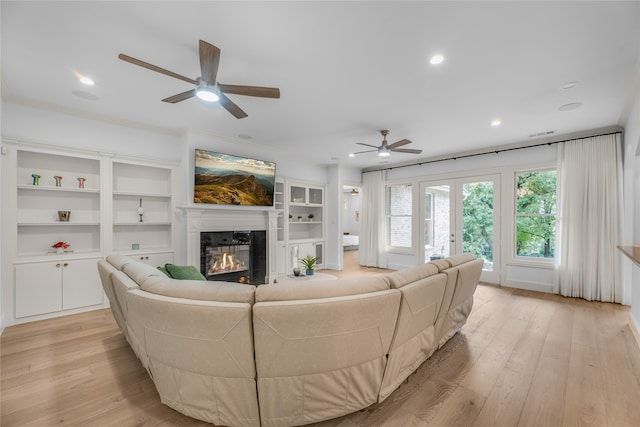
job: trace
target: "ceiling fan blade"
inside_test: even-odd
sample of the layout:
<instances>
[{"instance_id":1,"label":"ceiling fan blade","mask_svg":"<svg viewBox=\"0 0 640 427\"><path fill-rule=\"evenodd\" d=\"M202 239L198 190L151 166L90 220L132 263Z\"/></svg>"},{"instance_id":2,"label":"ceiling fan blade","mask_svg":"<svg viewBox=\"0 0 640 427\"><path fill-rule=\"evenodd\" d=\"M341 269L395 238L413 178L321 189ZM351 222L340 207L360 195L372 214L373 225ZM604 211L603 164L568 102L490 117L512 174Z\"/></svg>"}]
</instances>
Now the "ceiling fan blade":
<instances>
[{"instance_id":1,"label":"ceiling fan blade","mask_svg":"<svg viewBox=\"0 0 640 427\"><path fill-rule=\"evenodd\" d=\"M356 144L365 146L372 147L377 149L380 147L372 145L363 143L356 143Z\"/></svg>"},{"instance_id":2,"label":"ceiling fan blade","mask_svg":"<svg viewBox=\"0 0 640 427\"><path fill-rule=\"evenodd\" d=\"M139 66L145 68L149 69L168 76L176 78L195 85L196 81L187 77L178 74L148 63L129 56L124 54L119 54L119 59Z\"/></svg>"},{"instance_id":3,"label":"ceiling fan blade","mask_svg":"<svg viewBox=\"0 0 640 427\"><path fill-rule=\"evenodd\" d=\"M232 85L228 85L219 83L218 86L221 91L225 93L232 94L248 96L260 97L269 98L280 98L280 91L278 88L264 87L252 86Z\"/></svg>"},{"instance_id":4,"label":"ceiling fan blade","mask_svg":"<svg viewBox=\"0 0 640 427\"><path fill-rule=\"evenodd\" d=\"M194 96L195 94L195 89L191 90L162 99L163 102L174 103L180 102L190 98Z\"/></svg>"},{"instance_id":5,"label":"ceiling fan blade","mask_svg":"<svg viewBox=\"0 0 640 427\"><path fill-rule=\"evenodd\" d=\"M412 143L413 142L407 139L403 139L387 146L389 147L387 148L391 149L399 147Z\"/></svg>"},{"instance_id":6,"label":"ceiling fan blade","mask_svg":"<svg viewBox=\"0 0 640 427\"><path fill-rule=\"evenodd\" d=\"M213 45L202 40L199 40L199 49L201 73L201 78L206 81L209 85L215 85L220 59L220 49Z\"/></svg>"},{"instance_id":7,"label":"ceiling fan blade","mask_svg":"<svg viewBox=\"0 0 640 427\"><path fill-rule=\"evenodd\" d=\"M238 119L247 117L247 114L228 98L223 94L221 92L219 103L221 105L229 112Z\"/></svg>"},{"instance_id":8,"label":"ceiling fan blade","mask_svg":"<svg viewBox=\"0 0 640 427\"><path fill-rule=\"evenodd\" d=\"M418 154L422 153L422 150L416 149L390 149L390 151L397 152L407 153Z\"/></svg>"},{"instance_id":9,"label":"ceiling fan blade","mask_svg":"<svg viewBox=\"0 0 640 427\"><path fill-rule=\"evenodd\" d=\"M359 154L371 152L376 152L379 150L375 149L377 150L369 150L352 153L355 154Z\"/></svg>"}]
</instances>

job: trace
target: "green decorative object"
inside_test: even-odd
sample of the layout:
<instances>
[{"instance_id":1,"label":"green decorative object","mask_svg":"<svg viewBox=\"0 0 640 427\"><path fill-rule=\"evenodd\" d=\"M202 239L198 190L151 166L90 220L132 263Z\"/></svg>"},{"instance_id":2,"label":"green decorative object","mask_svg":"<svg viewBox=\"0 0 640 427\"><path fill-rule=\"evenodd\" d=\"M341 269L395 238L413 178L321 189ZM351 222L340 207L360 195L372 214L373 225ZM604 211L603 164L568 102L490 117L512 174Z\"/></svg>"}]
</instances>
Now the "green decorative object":
<instances>
[{"instance_id":1,"label":"green decorative object","mask_svg":"<svg viewBox=\"0 0 640 427\"><path fill-rule=\"evenodd\" d=\"M306 256L306 257L299 259L299 263L303 265L305 267L306 271L306 275L309 276L314 274L314 268L316 264L319 259L319 257L313 257L309 255Z\"/></svg>"},{"instance_id":2,"label":"green decorative object","mask_svg":"<svg viewBox=\"0 0 640 427\"><path fill-rule=\"evenodd\" d=\"M175 279L182 280L197 280L206 281L206 279L195 266L187 265L183 266L171 264L165 264L165 268L171 277Z\"/></svg>"},{"instance_id":3,"label":"green decorative object","mask_svg":"<svg viewBox=\"0 0 640 427\"><path fill-rule=\"evenodd\" d=\"M61 180L62 182L62 176L57 176L57 175L53 177L55 181L55 186L57 187L61 187L62 185Z\"/></svg>"},{"instance_id":4,"label":"green decorative object","mask_svg":"<svg viewBox=\"0 0 640 427\"><path fill-rule=\"evenodd\" d=\"M34 186L38 186L39 184L39 180L41 177L41 176L37 174L33 174L31 175L33 179L33 184Z\"/></svg>"}]
</instances>

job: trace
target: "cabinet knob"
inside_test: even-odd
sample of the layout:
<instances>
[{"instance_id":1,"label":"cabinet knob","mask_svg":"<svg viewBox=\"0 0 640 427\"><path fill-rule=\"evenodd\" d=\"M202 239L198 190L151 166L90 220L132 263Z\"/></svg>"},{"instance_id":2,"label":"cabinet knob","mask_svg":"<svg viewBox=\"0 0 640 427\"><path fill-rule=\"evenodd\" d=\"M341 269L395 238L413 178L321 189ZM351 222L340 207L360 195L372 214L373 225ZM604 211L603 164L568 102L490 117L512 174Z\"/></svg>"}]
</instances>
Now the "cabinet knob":
<instances>
[{"instance_id":1,"label":"cabinet knob","mask_svg":"<svg viewBox=\"0 0 640 427\"><path fill-rule=\"evenodd\" d=\"M57 267L55 268L60 268L61 266L60 262L59 264L58 262L55 266Z\"/></svg>"},{"instance_id":2,"label":"cabinet knob","mask_svg":"<svg viewBox=\"0 0 640 427\"><path fill-rule=\"evenodd\" d=\"M142 256L141 255L140 260L144 260L144 257Z\"/></svg>"},{"instance_id":3,"label":"cabinet knob","mask_svg":"<svg viewBox=\"0 0 640 427\"><path fill-rule=\"evenodd\" d=\"M147 256L146 255L145 260L148 260L149 258L149 256Z\"/></svg>"},{"instance_id":4,"label":"cabinet knob","mask_svg":"<svg viewBox=\"0 0 640 427\"><path fill-rule=\"evenodd\" d=\"M68 263L64 263L63 266L63 267L67 267L68 265Z\"/></svg>"}]
</instances>

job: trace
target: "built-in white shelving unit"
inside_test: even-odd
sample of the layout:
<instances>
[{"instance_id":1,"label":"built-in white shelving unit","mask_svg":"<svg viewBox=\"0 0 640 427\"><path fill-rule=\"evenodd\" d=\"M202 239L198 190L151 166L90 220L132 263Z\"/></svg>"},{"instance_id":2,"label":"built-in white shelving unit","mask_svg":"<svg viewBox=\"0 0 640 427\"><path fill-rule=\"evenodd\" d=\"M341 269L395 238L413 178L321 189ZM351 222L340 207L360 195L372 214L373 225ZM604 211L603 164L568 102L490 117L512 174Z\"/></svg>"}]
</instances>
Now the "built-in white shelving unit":
<instances>
[{"instance_id":1,"label":"built-in white shelving unit","mask_svg":"<svg viewBox=\"0 0 640 427\"><path fill-rule=\"evenodd\" d=\"M2 280L8 286L3 286L3 300L6 325L104 307L106 303L98 274L97 261L115 251L155 266L174 261L174 195L175 165L139 160L80 150L52 148L46 145L3 140L2 154L3 239ZM61 254L51 247L55 242L65 242L70 245ZM70 211L69 221L61 221L57 211ZM141 198L144 211L140 222L139 210Z\"/></svg>"}]
</instances>

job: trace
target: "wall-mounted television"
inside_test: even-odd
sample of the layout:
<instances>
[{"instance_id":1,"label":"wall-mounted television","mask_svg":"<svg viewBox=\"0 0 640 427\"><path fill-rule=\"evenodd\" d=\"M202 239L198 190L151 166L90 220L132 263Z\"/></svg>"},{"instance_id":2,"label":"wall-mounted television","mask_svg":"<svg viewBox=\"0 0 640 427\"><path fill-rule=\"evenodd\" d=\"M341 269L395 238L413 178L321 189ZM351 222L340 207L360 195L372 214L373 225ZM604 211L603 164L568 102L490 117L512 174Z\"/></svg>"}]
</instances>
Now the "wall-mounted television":
<instances>
[{"instance_id":1,"label":"wall-mounted television","mask_svg":"<svg viewBox=\"0 0 640 427\"><path fill-rule=\"evenodd\" d=\"M272 162L220 153L201 149L195 149L194 203L199 204L256 206L273 206L276 164Z\"/></svg>"}]
</instances>

